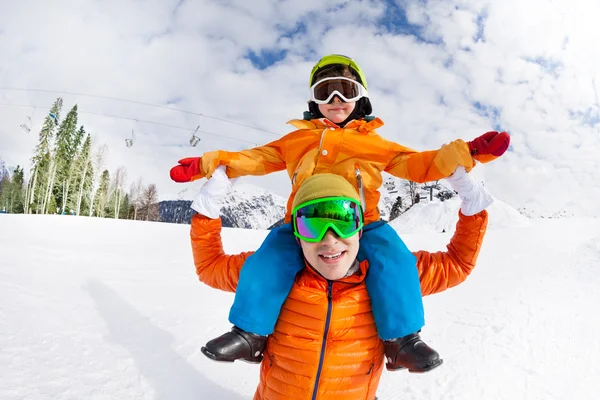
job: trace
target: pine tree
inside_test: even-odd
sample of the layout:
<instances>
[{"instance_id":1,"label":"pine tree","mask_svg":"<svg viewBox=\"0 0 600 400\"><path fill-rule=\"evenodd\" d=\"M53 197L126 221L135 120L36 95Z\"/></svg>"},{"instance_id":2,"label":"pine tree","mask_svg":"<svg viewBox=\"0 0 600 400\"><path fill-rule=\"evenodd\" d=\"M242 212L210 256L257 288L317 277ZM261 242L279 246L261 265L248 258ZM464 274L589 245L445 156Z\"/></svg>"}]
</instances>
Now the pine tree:
<instances>
[{"instance_id":1,"label":"pine tree","mask_svg":"<svg viewBox=\"0 0 600 400\"><path fill-rule=\"evenodd\" d=\"M24 185L24 171L18 164L13 173L11 184L11 197L10 201L11 205L10 213L24 213L24 194L25 190Z\"/></svg>"},{"instance_id":2,"label":"pine tree","mask_svg":"<svg viewBox=\"0 0 600 400\"><path fill-rule=\"evenodd\" d=\"M5 212L10 212L10 206L9 201L11 194L11 181L8 175L3 175L0 179L0 211Z\"/></svg>"},{"instance_id":3,"label":"pine tree","mask_svg":"<svg viewBox=\"0 0 600 400\"><path fill-rule=\"evenodd\" d=\"M45 119L39 134L39 138L34 157L32 159L33 169L33 176L32 183L27 201L27 211L29 212L30 206L34 207L36 213L46 213L47 194L51 179L53 166L52 155L54 144L54 133L62 110L63 102L62 98L57 98Z\"/></svg>"},{"instance_id":4,"label":"pine tree","mask_svg":"<svg viewBox=\"0 0 600 400\"><path fill-rule=\"evenodd\" d=\"M121 200L119 210L119 214L118 218L121 219L130 219L130 199L128 194L124 194L124 195Z\"/></svg>"},{"instance_id":5,"label":"pine tree","mask_svg":"<svg viewBox=\"0 0 600 400\"><path fill-rule=\"evenodd\" d=\"M390 213L389 221L391 221L397 218L402 212L402 205L403 207L402 201L402 197L398 196L391 208Z\"/></svg>"},{"instance_id":6,"label":"pine tree","mask_svg":"<svg viewBox=\"0 0 600 400\"><path fill-rule=\"evenodd\" d=\"M52 153L54 142L54 132L61 113L63 102L62 98L57 98L50 110L43 123L32 161L31 173L25 200L25 212L28 213L34 211L38 213L47 211L42 207L46 201L46 195L52 167Z\"/></svg>"},{"instance_id":7,"label":"pine tree","mask_svg":"<svg viewBox=\"0 0 600 400\"><path fill-rule=\"evenodd\" d=\"M78 109L77 105L74 105L60 125L56 137L56 146L54 155L55 165L54 171L55 175L52 179L53 183L52 193L56 200L56 204L60 206L61 212L65 212L69 196L72 177L71 177L74 159L78 151L85 132L82 127L77 131Z\"/></svg>"}]
</instances>

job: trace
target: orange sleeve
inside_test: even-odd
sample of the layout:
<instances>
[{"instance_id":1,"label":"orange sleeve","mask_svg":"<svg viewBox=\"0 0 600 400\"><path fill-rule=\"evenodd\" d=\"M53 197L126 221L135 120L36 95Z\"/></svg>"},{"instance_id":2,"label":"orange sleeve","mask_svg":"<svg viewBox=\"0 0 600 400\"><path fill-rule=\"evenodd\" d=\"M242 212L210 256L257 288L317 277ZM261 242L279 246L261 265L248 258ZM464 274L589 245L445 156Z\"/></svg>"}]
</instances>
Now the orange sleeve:
<instances>
[{"instance_id":1,"label":"orange sleeve","mask_svg":"<svg viewBox=\"0 0 600 400\"><path fill-rule=\"evenodd\" d=\"M444 145L438 150L432 150L421 152L416 151L397 144L393 143L390 150L396 154L384 170L394 176L411 181L420 183L434 181L445 178L452 174L455 170L457 166L464 166L468 173L475 166L475 162L470 153L468 144L462 140L459 139Z\"/></svg>"},{"instance_id":2,"label":"orange sleeve","mask_svg":"<svg viewBox=\"0 0 600 400\"><path fill-rule=\"evenodd\" d=\"M253 252L244 252L234 255L226 255L224 252L221 239L221 219L210 219L196 213L192 218L190 232L193 258L197 274L200 281L214 288L231 292L235 292L239 278L240 271L245 261Z\"/></svg>"},{"instance_id":3,"label":"orange sleeve","mask_svg":"<svg viewBox=\"0 0 600 400\"><path fill-rule=\"evenodd\" d=\"M485 210L473 216L464 216L459 210L459 220L454 234L445 252L430 253L425 251L413 252L417 259L417 266L421 283L421 289L423 296L440 292L457 285L464 281L471 272L475 266L487 227L488 214Z\"/></svg>"},{"instance_id":4,"label":"orange sleeve","mask_svg":"<svg viewBox=\"0 0 600 400\"><path fill-rule=\"evenodd\" d=\"M204 153L202 156L202 171L205 177L210 178L215 169L220 165L227 166L227 175L232 178L249 175L265 175L274 172L280 171L286 169L286 163L284 153L284 145L287 140L285 137L265 145L237 152L230 152L221 150Z\"/></svg>"}]
</instances>

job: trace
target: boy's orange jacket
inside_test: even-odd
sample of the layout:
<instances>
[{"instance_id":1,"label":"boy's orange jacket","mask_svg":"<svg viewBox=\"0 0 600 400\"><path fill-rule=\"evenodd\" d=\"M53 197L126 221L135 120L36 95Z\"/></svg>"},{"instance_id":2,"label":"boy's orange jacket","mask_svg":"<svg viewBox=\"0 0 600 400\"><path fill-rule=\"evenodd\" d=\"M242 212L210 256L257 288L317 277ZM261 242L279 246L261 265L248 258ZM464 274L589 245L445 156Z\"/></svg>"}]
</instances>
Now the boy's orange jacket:
<instances>
[{"instance_id":1,"label":"boy's orange jacket","mask_svg":"<svg viewBox=\"0 0 600 400\"><path fill-rule=\"evenodd\" d=\"M368 223L379 220L379 211L377 207L380 195L378 191L382 184L382 171L400 178L421 183L445 178L452 174L458 165L464 166L469 172L475 164L467 143L460 139L443 146L438 150L419 152L387 140L378 135L375 130L383 125L383 121L376 117L373 121L358 120L352 121L343 129L325 119L303 120L293 120L289 122L298 129L282 138L262 146L238 152L216 151L205 153L202 157L202 176L210 177L218 165L226 165L229 178L250 175L263 175L286 169L292 184L292 191L288 201L285 222L290 222L291 207L294 195L305 178L318 173L331 173L343 176L358 189L357 170L362 177L366 203L365 222Z\"/></svg>"},{"instance_id":2,"label":"boy's orange jacket","mask_svg":"<svg viewBox=\"0 0 600 400\"><path fill-rule=\"evenodd\" d=\"M282 308L273 334L269 336L260 371L260 380L253 400L310 400L315 392L318 400L373 400L384 365L383 343L378 336L371 310L371 304L364 280L368 264L365 260L357 273L341 280L328 282L308 266L298 273L289 295ZM415 252L423 296L443 291L464 281L475 265L486 229L488 217L486 210L468 218L460 213L456 231L445 252L430 253L425 251ZM230 256L224 253L221 240L221 219L214 220L195 214L191 224L191 240L196 271L201 281L212 287L231 292L235 291L242 266L252 251ZM321 357L323 362L318 382L317 377ZM327 344L322 355L323 340ZM328 319L330 300L331 312Z\"/></svg>"}]
</instances>

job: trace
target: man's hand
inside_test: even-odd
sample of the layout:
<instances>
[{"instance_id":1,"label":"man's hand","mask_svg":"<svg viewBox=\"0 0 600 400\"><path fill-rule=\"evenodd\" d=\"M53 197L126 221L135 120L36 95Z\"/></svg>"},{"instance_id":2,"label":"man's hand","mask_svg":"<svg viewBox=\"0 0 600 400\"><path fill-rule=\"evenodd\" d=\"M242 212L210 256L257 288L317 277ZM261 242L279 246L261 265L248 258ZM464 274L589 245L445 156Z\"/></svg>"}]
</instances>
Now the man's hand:
<instances>
[{"instance_id":1,"label":"man's hand","mask_svg":"<svg viewBox=\"0 0 600 400\"><path fill-rule=\"evenodd\" d=\"M237 179L229 179L226 174L226 166L218 166L215 170L211 177L201 188L198 194L192 203L191 208L200 214L212 219L215 219L219 217L220 211L224 198L230 190Z\"/></svg>"},{"instance_id":2,"label":"man's hand","mask_svg":"<svg viewBox=\"0 0 600 400\"><path fill-rule=\"evenodd\" d=\"M190 182L199 179L203 178L202 169L201 171L202 157L193 157L189 158L185 158L178 161L178 165L170 169L170 176L173 181L181 183L184 182Z\"/></svg>"},{"instance_id":3,"label":"man's hand","mask_svg":"<svg viewBox=\"0 0 600 400\"><path fill-rule=\"evenodd\" d=\"M447 179L452 187L458 194L462 201L461 208L461 212L466 216L471 216L480 212L493 203L494 199L481 182L476 181L471 175L467 173L464 167L459 166L452 175L447 178Z\"/></svg>"},{"instance_id":4,"label":"man's hand","mask_svg":"<svg viewBox=\"0 0 600 400\"><path fill-rule=\"evenodd\" d=\"M484 163L490 162L504 154L510 144L510 135L506 132L490 131L476 138L468 143L472 157L478 161Z\"/></svg>"}]
</instances>

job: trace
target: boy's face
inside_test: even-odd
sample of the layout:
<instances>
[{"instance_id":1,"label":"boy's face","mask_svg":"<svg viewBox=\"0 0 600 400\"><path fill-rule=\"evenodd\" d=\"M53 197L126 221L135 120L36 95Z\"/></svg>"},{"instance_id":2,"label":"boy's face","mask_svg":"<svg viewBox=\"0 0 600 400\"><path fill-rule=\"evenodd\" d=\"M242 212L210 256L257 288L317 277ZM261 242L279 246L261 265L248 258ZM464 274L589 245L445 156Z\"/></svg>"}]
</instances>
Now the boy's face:
<instances>
[{"instance_id":1,"label":"boy's face","mask_svg":"<svg viewBox=\"0 0 600 400\"><path fill-rule=\"evenodd\" d=\"M359 242L360 236L358 233L346 239L339 238L330 228L320 242L313 243L300 240L304 256L310 265L325 278L329 280L337 280L342 278L346 275L356 259L359 248Z\"/></svg>"},{"instance_id":2,"label":"boy's face","mask_svg":"<svg viewBox=\"0 0 600 400\"><path fill-rule=\"evenodd\" d=\"M323 116L333 122L337 124L342 122L348 118L353 111L356 105L356 102L352 102L346 103L341 100L338 96L335 96L333 100L330 104L319 104L318 107Z\"/></svg>"}]
</instances>

